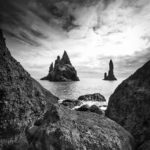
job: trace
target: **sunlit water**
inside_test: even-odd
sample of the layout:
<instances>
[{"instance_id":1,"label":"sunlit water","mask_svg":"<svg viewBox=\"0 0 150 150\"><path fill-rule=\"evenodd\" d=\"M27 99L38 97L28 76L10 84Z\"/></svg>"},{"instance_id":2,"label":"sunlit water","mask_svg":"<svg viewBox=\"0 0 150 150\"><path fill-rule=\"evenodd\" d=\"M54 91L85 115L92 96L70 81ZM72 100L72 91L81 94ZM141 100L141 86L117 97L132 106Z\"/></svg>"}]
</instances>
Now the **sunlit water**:
<instances>
[{"instance_id":1,"label":"sunlit water","mask_svg":"<svg viewBox=\"0 0 150 150\"><path fill-rule=\"evenodd\" d=\"M114 91L118 85L122 82L123 79L120 79L116 81L106 81L99 79L87 78L83 78L85 79L82 79L78 82L55 82L43 81L39 80L39 81L46 89L50 91L55 95L61 99L77 99L79 96L87 94L100 93L106 98L107 101L107 103L110 96Z\"/></svg>"}]
</instances>

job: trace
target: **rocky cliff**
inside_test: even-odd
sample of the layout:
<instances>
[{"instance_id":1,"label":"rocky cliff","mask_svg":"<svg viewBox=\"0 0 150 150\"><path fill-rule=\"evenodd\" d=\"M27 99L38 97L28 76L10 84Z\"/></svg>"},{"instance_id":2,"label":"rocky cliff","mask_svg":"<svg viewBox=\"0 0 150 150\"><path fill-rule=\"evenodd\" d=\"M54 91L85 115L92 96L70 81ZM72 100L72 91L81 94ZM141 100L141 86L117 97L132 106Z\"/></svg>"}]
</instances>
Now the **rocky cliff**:
<instances>
[{"instance_id":1,"label":"rocky cliff","mask_svg":"<svg viewBox=\"0 0 150 150\"><path fill-rule=\"evenodd\" d=\"M50 64L49 72L47 76L41 79L42 80L46 80L58 82L76 81L79 81L79 79L77 75L77 73L75 69L72 65L68 55L66 51L64 51L64 53L61 59L59 55L55 61L54 67L52 62L51 66Z\"/></svg>"},{"instance_id":2,"label":"rocky cliff","mask_svg":"<svg viewBox=\"0 0 150 150\"><path fill-rule=\"evenodd\" d=\"M117 80L114 74L114 68L113 61L111 59L109 63L109 67L108 76L107 73L104 73L104 80L111 80L109 81Z\"/></svg>"},{"instance_id":3,"label":"rocky cliff","mask_svg":"<svg viewBox=\"0 0 150 150\"><path fill-rule=\"evenodd\" d=\"M144 65L144 66L139 69L132 75L129 78L122 82L111 96L109 102L107 112L106 110L106 115L113 120L114 120L121 125L131 133L135 138L137 145L137 147L141 145L142 148L143 147L148 146L143 150L147 150L150 149L150 144L146 144L144 145L146 146L142 146L142 144L147 143L150 141L150 61Z\"/></svg>"},{"instance_id":4,"label":"rocky cliff","mask_svg":"<svg viewBox=\"0 0 150 150\"><path fill-rule=\"evenodd\" d=\"M38 118L45 112L46 106L46 101L53 102L51 103L56 103L57 98L51 94L51 93L46 90L38 83L33 79L30 76L23 68L11 55L9 51L6 46L4 37L3 36L1 29L0 31L0 149L3 144L13 143L15 141L21 136L24 131L26 126L28 126L32 125L34 121Z\"/></svg>"},{"instance_id":5,"label":"rocky cliff","mask_svg":"<svg viewBox=\"0 0 150 150\"><path fill-rule=\"evenodd\" d=\"M103 116L89 112L79 112L70 110L65 107L61 106L57 104L57 98L50 93L42 87L33 79L30 76L22 67L11 55L5 45L5 41L2 35L0 38L0 108L0 149L5 150L86 150L128 150L132 150L134 147L134 140L132 136L118 124Z\"/></svg>"}]
</instances>

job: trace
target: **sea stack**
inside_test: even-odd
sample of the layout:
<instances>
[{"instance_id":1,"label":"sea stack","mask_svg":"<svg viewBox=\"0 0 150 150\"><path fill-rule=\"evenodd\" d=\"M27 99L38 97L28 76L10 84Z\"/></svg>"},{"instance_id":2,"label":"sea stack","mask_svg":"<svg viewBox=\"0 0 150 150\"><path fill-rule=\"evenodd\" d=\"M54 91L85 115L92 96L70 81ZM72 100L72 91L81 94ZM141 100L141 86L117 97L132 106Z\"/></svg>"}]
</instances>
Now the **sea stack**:
<instances>
[{"instance_id":1,"label":"sea stack","mask_svg":"<svg viewBox=\"0 0 150 150\"><path fill-rule=\"evenodd\" d=\"M47 76L41 79L41 80L45 80L57 82L62 82L75 81L79 81L79 77L77 76L77 72L73 66L72 65L68 55L66 51L65 50L63 55L61 59L60 56L57 56L57 60L56 58L54 65L53 64L52 62L49 69L49 72Z\"/></svg>"},{"instance_id":2,"label":"sea stack","mask_svg":"<svg viewBox=\"0 0 150 150\"><path fill-rule=\"evenodd\" d=\"M108 76L106 72L104 74L104 80L111 80L109 81L117 80L114 74L114 68L113 61L111 59L109 63L109 67Z\"/></svg>"}]
</instances>

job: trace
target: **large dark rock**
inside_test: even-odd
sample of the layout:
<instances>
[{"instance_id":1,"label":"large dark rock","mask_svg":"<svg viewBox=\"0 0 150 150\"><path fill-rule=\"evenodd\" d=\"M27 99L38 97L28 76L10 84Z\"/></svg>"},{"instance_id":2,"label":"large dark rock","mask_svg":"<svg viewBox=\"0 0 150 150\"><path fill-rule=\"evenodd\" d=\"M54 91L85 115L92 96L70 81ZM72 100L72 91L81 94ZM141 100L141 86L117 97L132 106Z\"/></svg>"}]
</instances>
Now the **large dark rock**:
<instances>
[{"instance_id":1,"label":"large dark rock","mask_svg":"<svg viewBox=\"0 0 150 150\"><path fill-rule=\"evenodd\" d=\"M108 76L107 73L104 73L104 80L111 80L109 81L117 80L114 74L114 68L113 61L111 59L109 63L109 67Z\"/></svg>"},{"instance_id":2,"label":"large dark rock","mask_svg":"<svg viewBox=\"0 0 150 150\"><path fill-rule=\"evenodd\" d=\"M77 111L86 111L95 113L100 115L105 114L103 112L98 106L94 105L90 106L86 105L82 105L81 107L74 109Z\"/></svg>"},{"instance_id":3,"label":"large dark rock","mask_svg":"<svg viewBox=\"0 0 150 150\"><path fill-rule=\"evenodd\" d=\"M106 102L106 100L104 96L99 93L93 93L95 94L90 94L84 95L79 97L78 100L87 101L93 101Z\"/></svg>"},{"instance_id":4,"label":"large dark rock","mask_svg":"<svg viewBox=\"0 0 150 150\"><path fill-rule=\"evenodd\" d=\"M65 99L67 100L63 100L61 104L68 107L68 108L72 108L71 109L75 107L76 106L80 106L81 105L81 101L72 99Z\"/></svg>"},{"instance_id":5,"label":"large dark rock","mask_svg":"<svg viewBox=\"0 0 150 150\"><path fill-rule=\"evenodd\" d=\"M127 79L120 84L115 91L111 96L109 101L108 108L106 112L106 116L107 116L121 125L131 133L135 138L137 145L138 146L142 144L147 141L150 141L150 62L149 60L144 66L139 69L132 75Z\"/></svg>"},{"instance_id":6,"label":"large dark rock","mask_svg":"<svg viewBox=\"0 0 150 150\"><path fill-rule=\"evenodd\" d=\"M52 107L44 116L41 122L41 126L35 126L31 128L26 131L26 134L30 143L30 149L35 150L91 150L132 150L134 146L133 147L134 144L132 136L120 126L114 122L110 120L103 116L88 112L79 112L66 109L65 109L61 106L55 106L57 107Z\"/></svg>"},{"instance_id":7,"label":"large dark rock","mask_svg":"<svg viewBox=\"0 0 150 150\"><path fill-rule=\"evenodd\" d=\"M2 146L3 145L17 141L22 135L22 134L26 127L32 125L36 119L40 117L45 111L46 107L46 101L49 101L51 103L56 103L58 99L54 96L33 79L30 76L23 68L11 55L9 51L6 46L4 37L3 36L1 29L0 31L0 150Z\"/></svg>"},{"instance_id":8,"label":"large dark rock","mask_svg":"<svg viewBox=\"0 0 150 150\"><path fill-rule=\"evenodd\" d=\"M77 75L77 73L75 69L72 65L68 56L67 52L65 50L64 53L61 59L59 55L55 61L54 68L53 66L53 62L50 66L49 72L47 76L41 79L41 80L45 80L59 82L75 81L79 81L79 79Z\"/></svg>"}]
</instances>

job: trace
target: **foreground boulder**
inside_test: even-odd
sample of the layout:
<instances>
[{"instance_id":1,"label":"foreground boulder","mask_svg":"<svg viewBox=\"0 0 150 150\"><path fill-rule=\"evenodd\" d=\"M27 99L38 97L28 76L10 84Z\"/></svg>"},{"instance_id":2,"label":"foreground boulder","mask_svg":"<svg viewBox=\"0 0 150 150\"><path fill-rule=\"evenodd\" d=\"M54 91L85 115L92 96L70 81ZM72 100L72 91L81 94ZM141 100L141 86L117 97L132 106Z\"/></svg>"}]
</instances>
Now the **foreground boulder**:
<instances>
[{"instance_id":1,"label":"foreground boulder","mask_svg":"<svg viewBox=\"0 0 150 150\"><path fill-rule=\"evenodd\" d=\"M144 66L139 69L132 75L127 79L120 84L115 91L111 96L109 101L108 108L106 112L106 116L107 116L121 125L131 133L135 138L137 145L137 147L144 143L148 141L150 141L150 61L144 65ZM147 150L150 148L145 148L145 150Z\"/></svg>"},{"instance_id":2,"label":"foreground boulder","mask_svg":"<svg viewBox=\"0 0 150 150\"><path fill-rule=\"evenodd\" d=\"M108 76L107 73L104 73L104 80L111 80L109 81L117 80L114 74L114 68L113 61L111 59L109 63L109 67Z\"/></svg>"},{"instance_id":3,"label":"foreground boulder","mask_svg":"<svg viewBox=\"0 0 150 150\"><path fill-rule=\"evenodd\" d=\"M47 76L43 78L41 78L41 80L45 80L59 82L77 81L79 81L79 77L78 79L77 73L75 69L72 65L68 56L67 52L65 50L64 53L61 59L60 56L58 56L53 67L53 63L50 65L49 72Z\"/></svg>"},{"instance_id":4,"label":"foreground boulder","mask_svg":"<svg viewBox=\"0 0 150 150\"><path fill-rule=\"evenodd\" d=\"M66 109L65 109L61 106L57 106L55 107L51 107L51 108L44 116L41 122L41 125L32 127L26 131L27 136L29 141L30 141L30 149L35 150L90 150L132 150L133 148L134 143L131 135L120 126L119 125L103 116L98 115L93 113L85 112L78 112Z\"/></svg>"},{"instance_id":5,"label":"foreground boulder","mask_svg":"<svg viewBox=\"0 0 150 150\"><path fill-rule=\"evenodd\" d=\"M30 76L23 68L11 55L9 51L6 46L4 37L3 36L1 29L0 32L0 150L2 146L3 145L7 145L8 143L12 143L18 140L22 135L22 134L26 127L32 125L36 119L40 117L45 111L46 107L46 102L55 103L57 102L57 98L45 89L38 83L32 78Z\"/></svg>"},{"instance_id":6,"label":"foreground boulder","mask_svg":"<svg viewBox=\"0 0 150 150\"><path fill-rule=\"evenodd\" d=\"M106 100L104 96L99 93L93 93L95 94L90 94L84 95L79 97L78 100L87 101L95 101L102 102L106 102Z\"/></svg>"}]
</instances>

